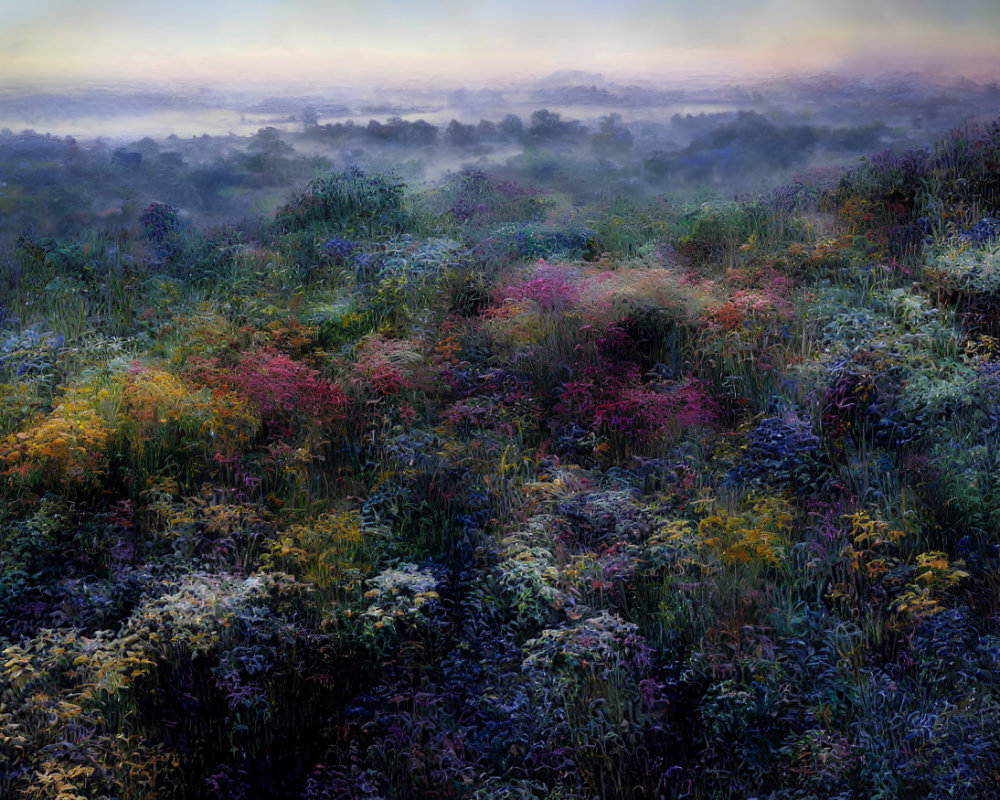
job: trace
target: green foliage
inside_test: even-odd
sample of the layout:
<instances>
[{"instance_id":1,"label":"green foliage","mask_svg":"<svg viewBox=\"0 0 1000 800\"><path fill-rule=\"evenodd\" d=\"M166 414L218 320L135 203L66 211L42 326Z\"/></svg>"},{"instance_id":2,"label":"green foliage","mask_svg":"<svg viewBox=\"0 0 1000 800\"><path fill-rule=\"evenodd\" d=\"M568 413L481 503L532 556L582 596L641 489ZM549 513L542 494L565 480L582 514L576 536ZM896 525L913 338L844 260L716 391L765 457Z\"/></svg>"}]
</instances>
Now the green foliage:
<instances>
[{"instance_id":1,"label":"green foliage","mask_svg":"<svg viewBox=\"0 0 1000 800\"><path fill-rule=\"evenodd\" d=\"M930 280L947 292L972 294L994 299L1000 294L1000 240L994 240L994 243L983 247L970 246L968 242L948 242L942 247L928 251L926 265Z\"/></svg>"},{"instance_id":2,"label":"green foliage","mask_svg":"<svg viewBox=\"0 0 1000 800\"><path fill-rule=\"evenodd\" d=\"M398 233L405 229L406 219L403 203L405 185L399 177L389 174L366 175L362 170L354 168L312 181L304 192L276 212L275 223L278 233L287 233L314 228L354 236L375 237Z\"/></svg>"},{"instance_id":3,"label":"green foliage","mask_svg":"<svg viewBox=\"0 0 1000 800\"><path fill-rule=\"evenodd\" d=\"M737 249L751 240L765 238L767 230L767 215L760 206L735 203L712 202L703 204L696 213L687 215L689 230L678 239L683 253L699 266L714 264L727 268L735 265Z\"/></svg>"}]
</instances>

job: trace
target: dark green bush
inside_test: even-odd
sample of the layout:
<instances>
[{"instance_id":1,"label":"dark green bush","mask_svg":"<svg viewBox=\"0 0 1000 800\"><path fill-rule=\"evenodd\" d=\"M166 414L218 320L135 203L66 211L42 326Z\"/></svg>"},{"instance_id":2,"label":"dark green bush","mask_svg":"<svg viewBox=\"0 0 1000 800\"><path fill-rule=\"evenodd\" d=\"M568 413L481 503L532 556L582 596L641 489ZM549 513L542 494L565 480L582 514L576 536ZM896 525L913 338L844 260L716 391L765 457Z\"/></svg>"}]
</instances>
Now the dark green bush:
<instances>
[{"instance_id":1,"label":"dark green bush","mask_svg":"<svg viewBox=\"0 0 1000 800\"><path fill-rule=\"evenodd\" d=\"M405 185L402 179L392 174L367 175L361 169L354 167L311 182L303 193L276 211L275 226L278 233L285 234L316 227L335 232L373 237L401 232L405 227L406 216L403 205Z\"/></svg>"}]
</instances>

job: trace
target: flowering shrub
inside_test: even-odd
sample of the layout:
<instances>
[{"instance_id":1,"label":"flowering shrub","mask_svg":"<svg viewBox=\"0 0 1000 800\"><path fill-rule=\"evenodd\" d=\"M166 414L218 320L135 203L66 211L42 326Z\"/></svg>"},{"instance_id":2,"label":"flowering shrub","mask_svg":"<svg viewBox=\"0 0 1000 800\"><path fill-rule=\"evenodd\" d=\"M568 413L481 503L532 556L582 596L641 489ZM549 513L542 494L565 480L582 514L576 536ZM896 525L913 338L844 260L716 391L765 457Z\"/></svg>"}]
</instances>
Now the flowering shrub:
<instances>
[{"instance_id":1,"label":"flowering shrub","mask_svg":"<svg viewBox=\"0 0 1000 800\"><path fill-rule=\"evenodd\" d=\"M405 563L379 573L368 582L369 588L363 596L368 605L361 615L364 622L374 630L378 630L389 624L416 623L432 610L439 600L438 589L440 585L440 579L428 570L421 570L414 565Z\"/></svg>"},{"instance_id":2,"label":"flowering shrub","mask_svg":"<svg viewBox=\"0 0 1000 800\"><path fill-rule=\"evenodd\" d=\"M258 425L258 418L245 400L232 393L213 393L206 389L197 389L175 375L158 368L137 366L116 377L109 389L102 390L98 395L102 413L114 428L117 447L121 457L134 469L141 469L150 475L168 467L186 478L207 470L221 458L231 458L248 446Z\"/></svg>"},{"instance_id":3,"label":"flowering shrub","mask_svg":"<svg viewBox=\"0 0 1000 800\"><path fill-rule=\"evenodd\" d=\"M550 269L536 269L533 279L503 287L496 294L497 305L527 301L536 305L543 311L558 312L573 306L580 298L575 286L560 275L559 271Z\"/></svg>"},{"instance_id":4,"label":"flowering shrub","mask_svg":"<svg viewBox=\"0 0 1000 800\"><path fill-rule=\"evenodd\" d=\"M990 297L1000 294L1000 246L995 239L987 239L985 244L979 246L968 239L960 239L944 245L942 249L930 250L927 257L927 265L928 274L933 283L947 291L960 291Z\"/></svg>"},{"instance_id":5,"label":"flowering shrub","mask_svg":"<svg viewBox=\"0 0 1000 800\"><path fill-rule=\"evenodd\" d=\"M547 621L556 618L555 613L572 601L559 587L559 571L553 554L550 528L553 521L544 515L528 519L524 528L505 537L499 561L493 575L497 594L506 612L517 627L528 631L536 630Z\"/></svg>"},{"instance_id":6,"label":"flowering shrub","mask_svg":"<svg viewBox=\"0 0 1000 800\"><path fill-rule=\"evenodd\" d=\"M1000 238L1000 220L993 217L983 217L977 221L974 225L957 235L960 240L981 244L985 244L995 239Z\"/></svg>"},{"instance_id":7,"label":"flowering shrub","mask_svg":"<svg viewBox=\"0 0 1000 800\"><path fill-rule=\"evenodd\" d=\"M752 289L740 289L733 294L725 304L705 310L703 317L710 323L716 325L724 331L731 331L763 326L776 321L791 319L792 309L787 300L771 291L763 291Z\"/></svg>"},{"instance_id":8,"label":"flowering shrub","mask_svg":"<svg viewBox=\"0 0 1000 800\"><path fill-rule=\"evenodd\" d=\"M670 381L655 377L647 383L642 382L636 369L627 363L619 361L616 366L608 359L601 359L596 366L584 366L581 378L564 384L557 389L558 400L553 408L555 419L562 423L571 423L594 434L620 440L628 450L641 450L670 435L674 435L693 429L713 426L717 418L717 404L703 390L697 380Z\"/></svg>"},{"instance_id":9,"label":"flowering shrub","mask_svg":"<svg viewBox=\"0 0 1000 800\"><path fill-rule=\"evenodd\" d=\"M916 558L914 582L894 601L894 610L896 614L895 624L910 625L943 610L942 600L946 594L964 580L971 576L965 571L963 562L950 562L946 553L935 551L918 554Z\"/></svg>"},{"instance_id":10,"label":"flowering shrub","mask_svg":"<svg viewBox=\"0 0 1000 800\"><path fill-rule=\"evenodd\" d=\"M628 542L638 543L644 541L656 527L655 519L635 498L634 491L620 489L597 492L579 492L570 494L556 504L555 508L561 518L554 527L557 537L564 545L574 550L584 547L589 549L600 546L610 547Z\"/></svg>"},{"instance_id":11,"label":"flowering shrub","mask_svg":"<svg viewBox=\"0 0 1000 800\"><path fill-rule=\"evenodd\" d=\"M340 389L301 362L280 354L261 350L241 353L230 366L224 366L220 359L195 360L190 363L188 373L193 380L207 386L235 393L249 402L259 415L270 437L288 437L300 426L323 431L337 430L347 422L349 403Z\"/></svg>"},{"instance_id":12,"label":"flowering shrub","mask_svg":"<svg viewBox=\"0 0 1000 800\"><path fill-rule=\"evenodd\" d=\"M0 460L8 485L16 489L28 489L35 492L58 491L71 496L97 489L107 466L106 450L113 431L99 413L93 387L81 386L66 391L53 410L20 432L7 436L0 444Z\"/></svg>"},{"instance_id":13,"label":"flowering shrub","mask_svg":"<svg viewBox=\"0 0 1000 800\"><path fill-rule=\"evenodd\" d=\"M362 538L359 513L355 512L324 514L304 524L294 524L270 543L263 561L272 571L293 574L315 587L325 599L324 603L346 604L357 600L361 592L363 577L372 569L366 558L366 545Z\"/></svg>"},{"instance_id":14,"label":"flowering shrub","mask_svg":"<svg viewBox=\"0 0 1000 800\"><path fill-rule=\"evenodd\" d=\"M546 673L558 683L571 684L568 676L583 674L601 680L614 680L620 676L642 674L650 667L649 647L638 633L637 626L607 612L601 612L575 624L555 629L546 629L537 637L526 641L522 670L527 673Z\"/></svg>"},{"instance_id":15,"label":"flowering shrub","mask_svg":"<svg viewBox=\"0 0 1000 800\"><path fill-rule=\"evenodd\" d=\"M888 603L890 590L895 593L902 589L896 569L901 565L899 545L905 536L904 532L890 526L886 521L862 509L846 517L846 542L841 552L840 563L836 569L830 593L830 599L844 607L848 612L856 616L866 611L883 610Z\"/></svg>"},{"instance_id":16,"label":"flowering shrub","mask_svg":"<svg viewBox=\"0 0 1000 800\"><path fill-rule=\"evenodd\" d=\"M854 236L849 233L820 238L810 243L795 242L789 245L780 259L797 274L821 274L836 273L845 268L851 261L851 250L854 244Z\"/></svg>"},{"instance_id":17,"label":"flowering shrub","mask_svg":"<svg viewBox=\"0 0 1000 800\"><path fill-rule=\"evenodd\" d=\"M704 547L718 553L724 561L731 563L754 563L770 567L780 567L785 561L790 544L794 516L787 502L779 498L763 498L755 502L744 512L735 515L724 511L705 517L698 525L698 533Z\"/></svg>"},{"instance_id":18,"label":"flowering shrub","mask_svg":"<svg viewBox=\"0 0 1000 800\"><path fill-rule=\"evenodd\" d=\"M324 245L324 251L339 262L347 260L360 246L359 242L344 238L334 237Z\"/></svg>"},{"instance_id":19,"label":"flowering shrub","mask_svg":"<svg viewBox=\"0 0 1000 800\"><path fill-rule=\"evenodd\" d=\"M347 368L346 377L352 388L361 395L377 402L388 397L394 396L405 390L429 388L428 376L425 366L425 358L417 342L387 338L379 334L374 334L359 341L356 348L354 359Z\"/></svg>"},{"instance_id":20,"label":"flowering shrub","mask_svg":"<svg viewBox=\"0 0 1000 800\"><path fill-rule=\"evenodd\" d=\"M619 794L635 780L657 785L656 769L647 759L644 725L657 726L656 697L659 687L649 676L651 661L650 648L636 626L616 615L603 611L572 624L545 630L525 643L521 671L529 681L527 694L535 707L555 706L549 713L559 719L564 738L573 744L585 791L605 790Z\"/></svg>"}]
</instances>

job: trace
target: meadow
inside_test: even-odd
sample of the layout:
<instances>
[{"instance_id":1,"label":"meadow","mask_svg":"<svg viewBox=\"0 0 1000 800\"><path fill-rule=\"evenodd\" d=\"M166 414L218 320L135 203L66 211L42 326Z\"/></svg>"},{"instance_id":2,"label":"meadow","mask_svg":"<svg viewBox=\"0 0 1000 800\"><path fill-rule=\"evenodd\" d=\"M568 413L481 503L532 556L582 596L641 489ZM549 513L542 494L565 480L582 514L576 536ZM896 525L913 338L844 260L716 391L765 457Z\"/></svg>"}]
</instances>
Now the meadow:
<instances>
[{"instance_id":1,"label":"meadow","mask_svg":"<svg viewBox=\"0 0 1000 800\"><path fill-rule=\"evenodd\" d=\"M830 136L744 113L674 153L646 154L615 172L641 144L616 117L589 131L546 111L521 129L450 127L439 136L456 149L513 137L524 150L505 166L463 166L434 177L295 156L276 131L262 130L243 150L200 158L145 140L143 162L53 136L7 134L0 271L0 797L39 800L171 798L769 798L773 799L1000 797L1000 124L964 125L928 148L877 150L846 165L813 169L788 154ZM728 198L670 194L665 187L743 168L781 174L781 185ZM429 131L399 120L362 131L311 124L302 136L316 142L391 135L423 148ZM878 146L880 129L860 127L851 147Z\"/></svg>"}]
</instances>

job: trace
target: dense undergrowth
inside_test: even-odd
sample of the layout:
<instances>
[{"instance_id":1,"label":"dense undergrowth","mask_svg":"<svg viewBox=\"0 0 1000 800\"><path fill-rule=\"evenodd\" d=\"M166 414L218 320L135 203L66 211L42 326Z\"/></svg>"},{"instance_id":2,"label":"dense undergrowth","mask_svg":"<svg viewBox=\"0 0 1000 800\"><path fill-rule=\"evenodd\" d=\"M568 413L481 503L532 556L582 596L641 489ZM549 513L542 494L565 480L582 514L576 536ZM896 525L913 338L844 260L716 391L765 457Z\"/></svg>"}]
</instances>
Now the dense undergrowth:
<instances>
[{"instance_id":1,"label":"dense undergrowth","mask_svg":"<svg viewBox=\"0 0 1000 800\"><path fill-rule=\"evenodd\" d=\"M876 155L840 177L817 172L757 200L686 207L623 201L577 208L540 188L469 170L433 187L407 187L395 176L346 170L313 182L266 223L200 230L180 225L170 204L150 204L131 235L20 239L6 254L0 344L0 796L32 798L396 798L441 797L892 798L995 797L1000 776L1000 185L1000 125L955 135L928 152Z\"/></svg>"}]
</instances>

